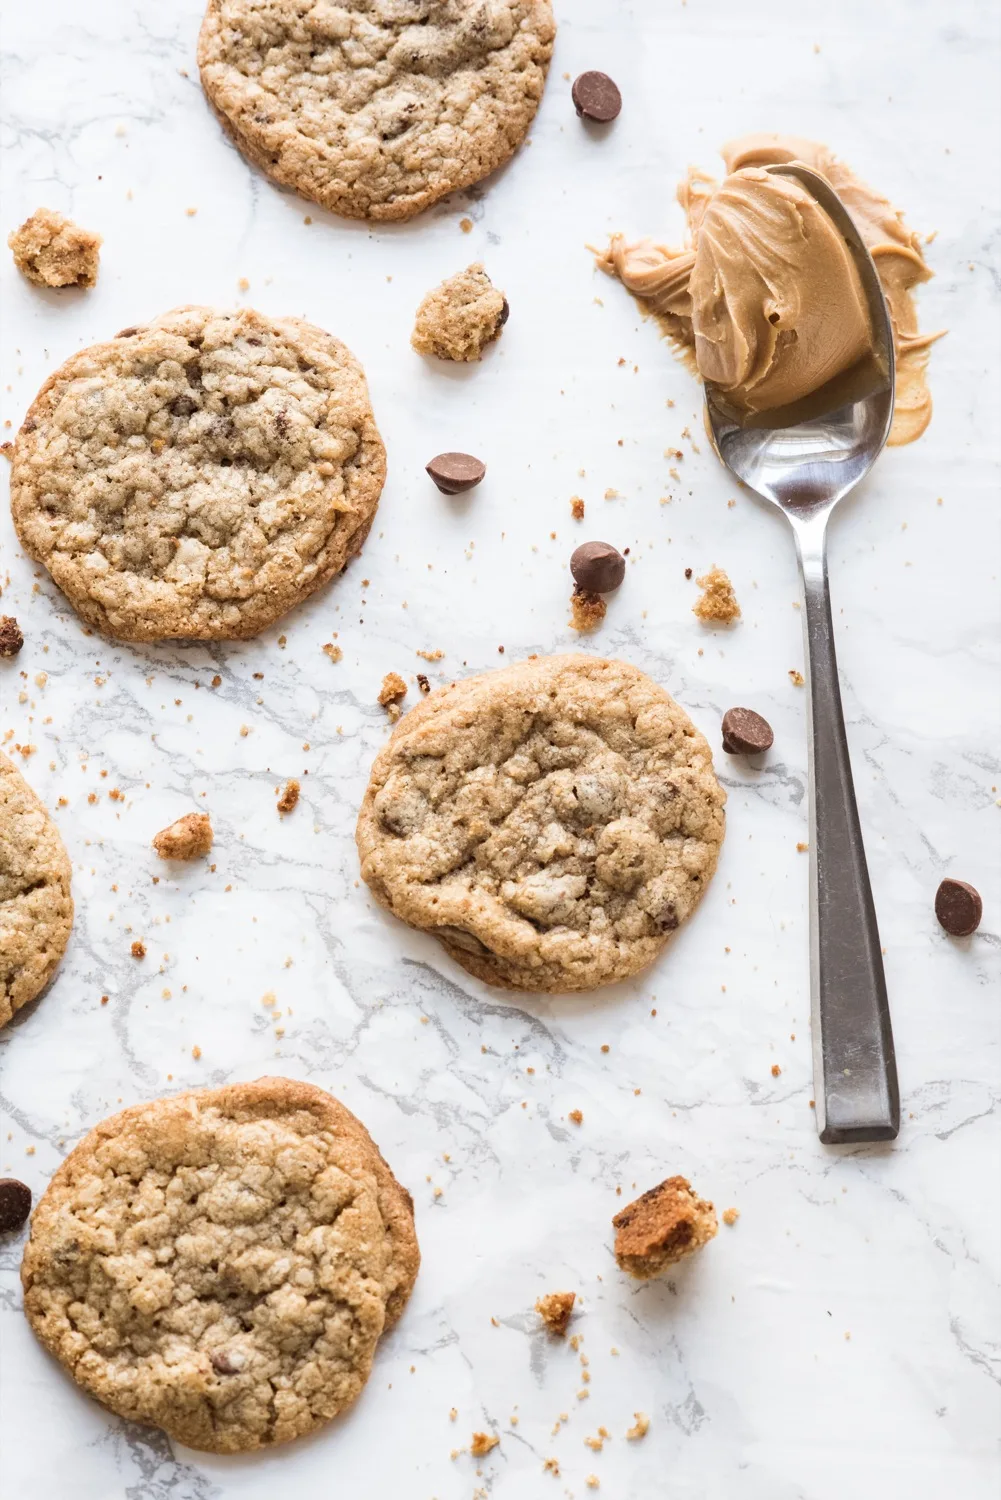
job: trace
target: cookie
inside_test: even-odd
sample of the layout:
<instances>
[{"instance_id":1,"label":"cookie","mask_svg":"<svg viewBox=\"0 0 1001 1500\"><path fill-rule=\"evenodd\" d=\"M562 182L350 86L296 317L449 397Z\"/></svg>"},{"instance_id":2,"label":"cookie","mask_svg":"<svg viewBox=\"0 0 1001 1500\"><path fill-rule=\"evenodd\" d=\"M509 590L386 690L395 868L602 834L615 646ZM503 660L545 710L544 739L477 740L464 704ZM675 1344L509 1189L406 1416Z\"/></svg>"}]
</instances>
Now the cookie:
<instances>
[{"instance_id":1,"label":"cookie","mask_svg":"<svg viewBox=\"0 0 1001 1500\"><path fill-rule=\"evenodd\" d=\"M520 990L551 992L586 990L626 978L649 965L696 906L715 868L724 830L724 794L715 777L709 745L677 704L654 681L626 663L569 655L534 659L435 691L403 717L374 764L356 830L363 875L380 903L413 927L432 932L463 967L487 983Z\"/></svg>"},{"instance_id":2,"label":"cookie","mask_svg":"<svg viewBox=\"0 0 1001 1500\"><path fill-rule=\"evenodd\" d=\"M205 94L240 151L272 178L338 214L361 219L398 220L410 218L449 193L473 185L507 162L524 140L541 99L556 30L550 0L345 0L209 0L199 39L198 60Z\"/></svg>"},{"instance_id":3,"label":"cookie","mask_svg":"<svg viewBox=\"0 0 1001 1500\"><path fill-rule=\"evenodd\" d=\"M40 208L7 237L18 271L34 284L51 288L71 286L90 288L96 284L102 236L81 228L62 215L46 208Z\"/></svg>"},{"instance_id":4,"label":"cookie","mask_svg":"<svg viewBox=\"0 0 1001 1500\"><path fill-rule=\"evenodd\" d=\"M37 1336L84 1390L122 1417L155 1426L195 1449L230 1454L290 1440L323 1425L358 1396L369 1374L377 1340L401 1315L420 1265L410 1196L396 1181L360 1122L332 1097L313 1085L266 1077L253 1083L197 1091L132 1107L96 1126L59 1168L36 1209L22 1267L25 1312Z\"/></svg>"},{"instance_id":5,"label":"cookie","mask_svg":"<svg viewBox=\"0 0 1001 1500\"><path fill-rule=\"evenodd\" d=\"M37 996L50 981L67 946L73 919L70 864L62 839L41 802L9 759L0 752L0 1027L5 1026L19 1009Z\"/></svg>"},{"instance_id":6,"label":"cookie","mask_svg":"<svg viewBox=\"0 0 1001 1500\"><path fill-rule=\"evenodd\" d=\"M363 371L348 349L330 335L298 319L272 319L249 309L231 313L183 307L72 356L41 388L17 437L11 482L13 520L26 551L44 565L88 625L122 640L247 638L263 630L339 572L361 548L373 518L385 478L385 451L372 414Z\"/></svg>"},{"instance_id":7,"label":"cookie","mask_svg":"<svg viewBox=\"0 0 1001 1500\"><path fill-rule=\"evenodd\" d=\"M481 263L474 263L461 272L445 280L425 296L418 308L410 343L416 352L454 362L471 362L481 360L485 347L498 338L510 312L505 295L494 286Z\"/></svg>"}]
</instances>

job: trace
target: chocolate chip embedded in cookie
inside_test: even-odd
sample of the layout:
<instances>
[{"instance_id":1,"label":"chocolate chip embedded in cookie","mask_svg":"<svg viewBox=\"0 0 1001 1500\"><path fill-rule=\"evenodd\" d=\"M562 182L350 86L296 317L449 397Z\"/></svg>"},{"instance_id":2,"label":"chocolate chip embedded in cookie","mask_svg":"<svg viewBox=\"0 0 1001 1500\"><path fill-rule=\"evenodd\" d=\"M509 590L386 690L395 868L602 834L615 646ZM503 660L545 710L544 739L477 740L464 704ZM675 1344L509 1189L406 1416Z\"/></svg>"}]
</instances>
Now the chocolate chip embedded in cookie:
<instances>
[{"instance_id":1,"label":"chocolate chip embedded in cookie","mask_svg":"<svg viewBox=\"0 0 1001 1500\"><path fill-rule=\"evenodd\" d=\"M161 1427L175 1439L203 1451L234 1453L290 1440L323 1425L358 1396L367 1378L379 1336L399 1318L420 1265L410 1196L396 1181L362 1124L331 1096L307 1084L269 1077L253 1083L197 1091L127 1109L97 1126L60 1166L36 1209L22 1267L25 1312L37 1336L84 1390L126 1419Z\"/></svg>"},{"instance_id":2,"label":"chocolate chip embedded in cookie","mask_svg":"<svg viewBox=\"0 0 1001 1500\"><path fill-rule=\"evenodd\" d=\"M724 829L724 794L715 777L709 747L682 709L652 679L625 663L573 655L531 660L436 691L409 711L375 762L356 830L363 875L379 902L412 926L435 934L455 961L486 982L516 989L555 992L592 989L635 974L656 958L673 932L694 910L715 868Z\"/></svg>"},{"instance_id":3,"label":"chocolate chip embedded in cookie","mask_svg":"<svg viewBox=\"0 0 1001 1500\"><path fill-rule=\"evenodd\" d=\"M698 1197L685 1177L675 1175L647 1191L613 1218L613 1226L617 1231L615 1242L615 1256L619 1267L638 1279L647 1279L660 1273L700 1248L716 1235L718 1226L713 1204Z\"/></svg>"},{"instance_id":4,"label":"chocolate chip embedded in cookie","mask_svg":"<svg viewBox=\"0 0 1001 1500\"><path fill-rule=\"evenodd\" d=\"M234 313L183 307L73 356L43 385L18 435L11 479L12 513L21 541L31 556L44 564L86 623L116 638L135 641L252 637L341 571L363 546L385 480L385 453L372 413L363 371L343 343L298 319L272 319L249 309Z\"/></svg>"},{"instance_id":5,"label":"chocolate chip embedded in cookie","mask_svg":"<svg viewBox=\"0 0 1001 1500\"><path fill-rule=\"evenodd\" d=\"M345 5L323 0L209 0L198 43L198 59L204 91L241 152L273 178L334 212L357 218L406 220L449 193L480 181L508 160L523 142L541 99L555 34L551 0L490 0L489 4L459 0Z\"/></svg>"},{"instance_id":6,"label":"chocolate chip embedded in cookie","mask_svg":"<svg viewBox=\"0 0 1001 1500\"><path fill-rule=\"evenodd\" d=\"M0 1028L6 1025L18 1010L37 996L51 980L67 945L73 921L70 864L61 837L41 802L9 759L0 752Z\"/></svg>"}]
</instances>

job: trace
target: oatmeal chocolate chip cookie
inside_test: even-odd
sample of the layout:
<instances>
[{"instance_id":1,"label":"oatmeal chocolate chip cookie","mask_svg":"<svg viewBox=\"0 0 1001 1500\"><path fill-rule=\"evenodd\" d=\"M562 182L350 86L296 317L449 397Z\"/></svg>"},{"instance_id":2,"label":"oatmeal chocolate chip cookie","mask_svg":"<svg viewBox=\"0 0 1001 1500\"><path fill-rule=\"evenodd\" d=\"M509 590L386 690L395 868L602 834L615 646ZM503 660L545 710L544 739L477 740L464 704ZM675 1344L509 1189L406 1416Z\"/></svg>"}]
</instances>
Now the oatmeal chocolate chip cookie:
<instances>
[{"instance_id":1,"label":"oatmeal chocolate chip cookie","mask_svg":"<svg viewBox=\"0 0 1001 1500\"><path fill-rule=\"evenodd\" d=\"M66 947L72 925L71 866L59 833L38 798L8 758L0 752L0 1028L6 1025L17 1011L40 993L55 972Z\"/></svg>"},{"instance_id":2,"label":"oatmeal chocolate chip cookie","mask_svg":"<svg viewBox=\"0 0 1001 1500\"><path fill-rule=\"evenodd\" d=\"M371 411L363 370L336 338L298 319L275 320L248 309L230 314L193 306L176 310L74 355L50 377L35 400L17 437L11 481L13 519L26 551L44 565L86 622L110 636L139 642L175 638L246 638L260 632L340 571L361 548L373 518L385 478L385 451Z\"/></svg>"},{"instance_id":3,"label":"oatmeal chocolate chip cookie","mask_svg":"<svg viewBox=\"0 0 1001 1500\"><path fill-rule=\"evenodd\" d=\"M363 875L379 902L412 926L433 932L461 965L486 982L516 989L555 992L585 990L625 978L649 965L697 904L715 868L724 830L724 793L714 775L709 745L677 704L641 671L621 662L571 655L531 660L436 691L403 718L374 765L356 831Z\"/></svg>"},{"instance_id":4,"label":"oatmeal chocolate chip cookie","mask_svg":"<svg viewBox=\"0 0 1001 1500\"><path fill-rule=\"evenodd\" d=\"M334 212L351 217L388 220L407 219L449 193L474 184L505 163L523 142L541 99L556 30L550 0L244 0L209 0L199 39L198 60L205 93L241 152L270 176Z\"/></svg>"},{"instance_id":5,"label":"oatmeal chocolate chip cookie","mask_svg":"<svg viewBox=\"0 0 1001 1500\"><path fill-rule=\"evenodd\" d=\"M238 1452L293 1439L325 1423L357 1397L369 1375L377 1339L400 1316L420 1265L410 1196L396 1181L359 1120L318 1088L278 1077L134 1106L98 1125L60 1166L36 1210L22 1266L25 1311L37 1336L85 1391L125 1418L161 1427L173 1437L201 1451Z\"/></svg>"}]
</instances>

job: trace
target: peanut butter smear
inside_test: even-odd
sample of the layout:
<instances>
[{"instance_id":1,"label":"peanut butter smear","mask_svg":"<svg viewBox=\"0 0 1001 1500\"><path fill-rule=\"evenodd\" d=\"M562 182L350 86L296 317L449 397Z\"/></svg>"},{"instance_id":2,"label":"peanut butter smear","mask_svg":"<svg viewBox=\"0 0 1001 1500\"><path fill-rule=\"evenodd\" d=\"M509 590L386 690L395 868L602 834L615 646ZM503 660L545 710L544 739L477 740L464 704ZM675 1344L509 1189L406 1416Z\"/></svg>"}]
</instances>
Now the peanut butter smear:
<instances>
[{"instance_id":1,"label":"peanut butter smear","mask_svg":"<svg viewBox=\"0 0 1001 1500\"><path fill-rule=\"evenodd\" d=\"M667 334L703 377L717 385L736 408L752 416L795 404L872 355L872 332L859 275L839 233L809 192L793 179L774 177L763 170L766 165L799 161L822 174L847 206L874 260L890 310L896 358L896 401L889 443L902 444L918 438L930 422L932 404L925 377L930 345L940 334L920 334L912 288L931 277L918 239L889 201L861 182L823 145L789 136L753 135L725 145L722 152L728 174L723 184L693 167L677 191L688 222L688 245L676 250L647 239L631 244L617 234L596 263L621 281L646 309L657 315Z\"/></svg>"}]
</instances>

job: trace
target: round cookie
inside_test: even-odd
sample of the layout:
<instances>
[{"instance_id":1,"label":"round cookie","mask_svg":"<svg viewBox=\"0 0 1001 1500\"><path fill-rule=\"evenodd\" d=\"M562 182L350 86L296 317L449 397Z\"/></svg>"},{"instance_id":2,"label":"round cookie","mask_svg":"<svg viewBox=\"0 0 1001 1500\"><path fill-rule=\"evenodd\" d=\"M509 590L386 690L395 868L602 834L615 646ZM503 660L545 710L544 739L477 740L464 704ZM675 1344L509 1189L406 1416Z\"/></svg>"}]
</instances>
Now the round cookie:
<instances>
[{"instance_id":1,"label":"round cookie","mask_svg":"<svg viewBox=\"0 0 1001 1500\"><path fill-rule=\"evenodd\" d=\"M9 759L0 752L0 1028L6 1025L17 1011L40 993L54 974L67 945L73 921L70 862L59 833L39 799Z\"/></svg>"},{"instance_id":2,"label":"round cookie","mask_svg":"<svg viewBox=\"0 0 1001 1500\"><path fill-rule=\"evenodd\" d=\"M488 983L521 990L552 992L587 990L628 977L649 965L696 906L715 868L724 830L724 792L715 778L709 746L680 707L652 680L628 664L581 655L533 659L438 690L403 718L374 764L356 831L363 875L379 902L413 927L433 932L462 967Z\"/></svg>"},{"instance_id":3,"label":"round cookie","mask_svg":"<svg viewBox=\"0 0 1001 1500\"><path fill-rule=\"evenodd\" d=\"M42 386L16 439L11 484L13 520L27 553L43 564L86 622L106 634L124 640L246 638L263 630L340 571L363 546L385 481L385 451L371 411L363 369L342 343L323 331L294 318L275 320L249 309L228 313L188 306L73 355Z\"/></svg>"},{"instance_id":4,"label":"round cookie","mask_svg":"<svg viewBox=\"0 0 1001 1500\"><path fill-rule=\"evenodd\" d=\"M324 1090L282 1078L264 1078L252 1083L196 1091L133 1107L97 1125L60 1166L34 1213L22 1267L25 1312L37 1336L83 1389L122 1417L160 1427L196 1450L231 1453L291 1440L325 1423L357 1397L368 1378L377 1341L404 1308L420 1265L410 1196L397 1182L361 1123Z\"/></svg>"},{"instance_id":5,"label":"round cookie","mask_svg":"<svg viewBox=\"0 0 1001 1500\"><path fill-rule=\"evenodd\" d=\"M523 142L541 99L556 29L549 0L345 0L209 0L199 39L198 60L205 93L241 152L272 178L340 215L381 220L407 219L449 193L474 184L505 163Z\"/></svg>"}]
</instances>

